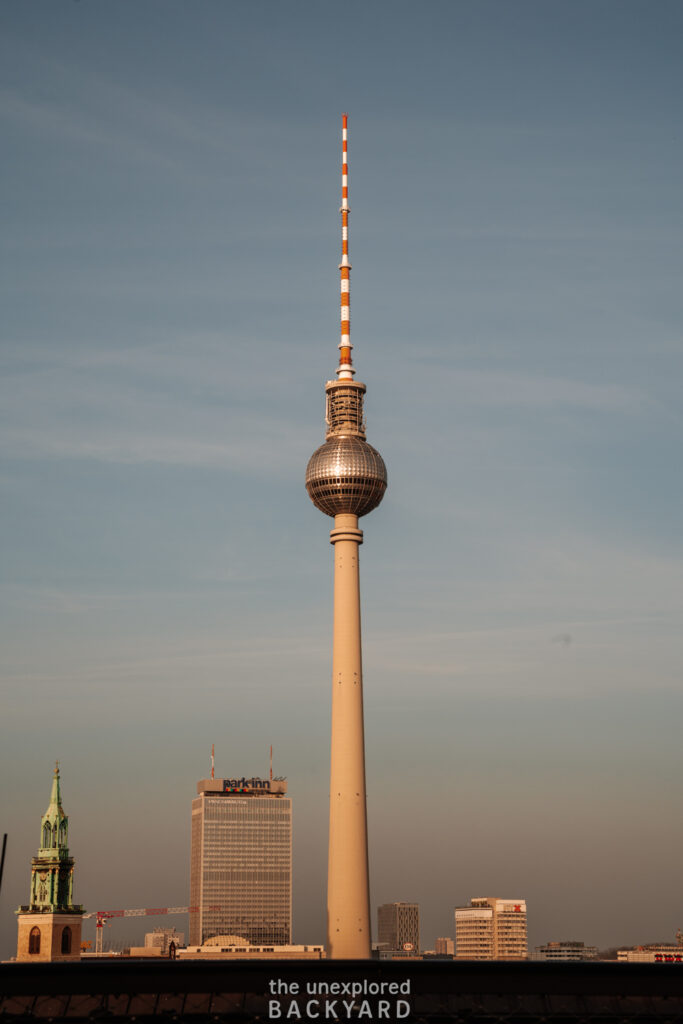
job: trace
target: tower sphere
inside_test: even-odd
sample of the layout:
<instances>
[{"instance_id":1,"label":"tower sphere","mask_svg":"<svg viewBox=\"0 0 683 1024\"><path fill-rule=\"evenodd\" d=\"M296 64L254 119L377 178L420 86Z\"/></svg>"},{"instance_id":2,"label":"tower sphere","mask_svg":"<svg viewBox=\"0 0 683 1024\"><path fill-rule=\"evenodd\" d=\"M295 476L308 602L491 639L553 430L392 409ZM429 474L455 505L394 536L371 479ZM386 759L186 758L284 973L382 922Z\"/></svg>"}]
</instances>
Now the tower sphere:
<instances>
[{"instance_id":1,"label":"tower sphere","mask_svg":"<svg viewBox=\"0 0 683 1024\"><path fill-rule=\"evenodd\" d=\"M387 471L381 455L361 437L352 435L331 437L312 454L306 472L306 488L313 503L324 513L330 516L342 514L366 515L380 504L387 486Z\"/></svg>"}]
</instances>

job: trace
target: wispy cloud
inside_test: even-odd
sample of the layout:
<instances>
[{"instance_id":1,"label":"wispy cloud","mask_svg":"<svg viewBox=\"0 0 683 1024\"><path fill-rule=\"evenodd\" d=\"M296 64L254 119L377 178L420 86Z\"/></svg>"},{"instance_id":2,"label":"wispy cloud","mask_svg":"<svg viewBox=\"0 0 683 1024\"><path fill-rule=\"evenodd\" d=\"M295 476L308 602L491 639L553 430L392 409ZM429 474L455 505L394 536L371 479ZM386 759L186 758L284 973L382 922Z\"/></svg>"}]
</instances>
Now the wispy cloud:
<instances>
[{"instance_id":1,"label":"wispy cloud","mask_svg":"<svg viewBox=\"0 0 683 1024\"><path fill-rule=\"evenodd\" d=\"M4 427L0 448L5 456L16 458L61 458L94 459L106 462L139 463L230 468L254 475L281 475L300 468L311 446L311 429L285 413L276 400L279 391L272 376L263 382L263 363L266 349L273 355L274 347L255 344L232 344L224 339L187 337L178 344L129 348L44 350L41 346L27 358L19 345L5 377ZM254 396L247 404L244 395Z\"/></svg>"},{"instance_id":2,"label":"wispy cloud","mask_svg":"<svg viewBox=\"0 0 683 1024\"><path fill-rule=\"evenodd\" d=\"M453 401L465 406L472 405L537 408L575 407L596 411L634 415L642 412L650 404L647 394L637 388L614 383L603 384L574 378L520 371L476 370L444 367L439 371L437 383L433 380L434 368L429 366L427 375L423 369L421 376L427 376L442 390L448 388Z\"/></svg>"},{"instance_id":3,"label":"wispy cloud","mask_svg":"<svg viewBox=\"0 0 683 1024\"><path fill-rule=\"evenodd\" d=\"M176 172L183 167L182 162L145 141L143 135L123 130L101 116L86 113L81 106L71 106L64 101L32 100L17 91L3 89L0 93L0 117L21 127L22 131L31 131L43 139L51 136L100 150L119 159L146 163L170 173Z\"/></svg>"},{"instance_id":4,"label":"wispy cloud","mask_svg":"<svg viewBox=\"0 0 683 1024\"><path fill-rule=\"evenodd\" d=\"M181 178L195 188L203 181L222 179L226 186L231 178L270 172L273 148L298 129L267 112L242 111L238 100L229 105L215 105L203 97L201 102L193 102L187 90L167 86L163 99L154 98L153 93L125 85L108 75L66 65L43 53L39 60L50 67L53 99L36 86L22 89L6 87L0 90L0 117L23 133L33 134L43 141L52 137L96 151L105 159L146 166L174 179ZM282 165L280 172L282 181L301 173L290 160ZM37 57L28 47L27 59Z\"/></svg>"},{"instance_id":5,"label":"wispy cloud","mask_svg":"<svg viewBox=\"0 0 683 1024\"><path fill-rule=\"evenodd\" d=\"M119 427L99 429L94 423L85 437L80 427L59 427L55 430L25 427L6 431L2 444L4 455L14 458L73 458L125 464L155 463L159 464L236 470L254 476L286 476L290 478L297 461L297 452L305 450L308 439L305 434L283 429L281 422L275 419L265 423L261 416L248 423L248 417L241 416L239 431L246 430L247 434L230 441L212 441L207 438L190 439L185 431L151 433L147 430L127 430ZM227 417L216 423L217 429L230 433L230 424Z\"/></svg>"}]
</instances>

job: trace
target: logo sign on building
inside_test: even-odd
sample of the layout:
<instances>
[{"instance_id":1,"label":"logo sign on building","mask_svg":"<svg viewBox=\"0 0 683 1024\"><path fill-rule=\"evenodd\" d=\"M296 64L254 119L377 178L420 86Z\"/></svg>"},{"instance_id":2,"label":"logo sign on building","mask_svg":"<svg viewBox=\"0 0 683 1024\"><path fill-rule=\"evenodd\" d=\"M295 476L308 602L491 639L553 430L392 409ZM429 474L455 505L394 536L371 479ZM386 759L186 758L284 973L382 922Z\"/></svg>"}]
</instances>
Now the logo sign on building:
<instances>
[{"instance_id":1,"label":"logo sign on building","mask_svg":"<svg viewBox=\"0 0 683 1024\"><path fill-rule=\"evenodd\" d=\"M404 951L412 951L414 948L414 944L410 942L405 942L402 947Z\"/></svg>"},{"instance_id":2,"label":"logo sign on building","mask_svg":"<svg viewBox=\"0 0 683 1024\"><path fill-rule=\"evenodd\" d=\"M271 787L270 781L258 778L254 778L246 779L243 777L239 779L223 779L223 792L248 792L256 790L264 790L269 791Z\"/></svg>"}]
</instances>

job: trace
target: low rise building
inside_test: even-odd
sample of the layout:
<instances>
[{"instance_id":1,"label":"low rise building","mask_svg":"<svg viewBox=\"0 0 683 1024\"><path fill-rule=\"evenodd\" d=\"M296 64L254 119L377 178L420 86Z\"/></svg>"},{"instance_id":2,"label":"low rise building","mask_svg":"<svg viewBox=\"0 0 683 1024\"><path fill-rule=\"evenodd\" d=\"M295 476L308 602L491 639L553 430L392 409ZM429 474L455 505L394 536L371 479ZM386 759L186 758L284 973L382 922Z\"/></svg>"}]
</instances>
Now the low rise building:
<instances>
[{"instance_id":1,"label":"low rise building","mask_svg":"<svg viewBox=\"0 0 683 1024\"><path fill-rule=\"evenodd\" d=\"M634 963L683 963L683 946L670 944L648 944L634 948L617 950L617 962Z\"/></svg>"},{"instance_id":2,"label":"low rise building","mask_svg":"<svg viewBox=\"0 0 683 1024\"><path fill-rule=\"evenodd\" d=\"M541 946L537 946L533 952L529 954L529 959L537 961L572 962L592 960L598 960L598 948L593 946L586 946L583 942L575 941L554 941Z\"/></svg>"},{"instance_id":3,"label":"low rise building","mask_svg":"<svg viewBox=\"0 0 683 1024\"><path fill-rule=\"evenodd\" d=\"M159 927L145 934L144 945L146 949L160 949L160 955L168 957L170 945L173 944L176 950L184 945L185 934L177 932L175 928L165 928Z\"/></svg>"},{"instance_id":4,"label":"low rise building","mask_svg":"<svg viewBox=\"0 0 683 1024\"><path fill-rule=\"evenodd\" d=\"M176 959L227 960L255 959L260 960L317 960L326 958L323 945L252 945L239 936L214 936L212 940L201 946L190 946L176 950Z\"/></svg>"}]
</instances>

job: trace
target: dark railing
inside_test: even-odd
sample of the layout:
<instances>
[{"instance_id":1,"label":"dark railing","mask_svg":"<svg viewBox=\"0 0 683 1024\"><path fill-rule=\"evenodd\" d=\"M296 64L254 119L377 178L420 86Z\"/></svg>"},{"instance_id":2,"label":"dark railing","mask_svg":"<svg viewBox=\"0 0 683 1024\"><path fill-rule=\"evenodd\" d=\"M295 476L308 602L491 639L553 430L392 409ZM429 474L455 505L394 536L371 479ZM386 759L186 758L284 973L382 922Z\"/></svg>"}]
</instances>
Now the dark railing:
<instances>
[{"instance_id":1,"label":"dark railing","mask_svg":"<svg viewBox=\"0 0 683 1024\"><path fill-rule=\"evenodd\" d=\"M404 1021L408 1024L593 1024L638 1024L683 1021L683 970L669 964L575 963L459 963L455 961L369 962L347 961L140 961L119 959L68 964L0 964L0 1022L44 1020L119 1022L156 1020L237 1022L300 1021ZM337 1004L325 1015L334 999Z\"/></svg>"}]
</instances>

